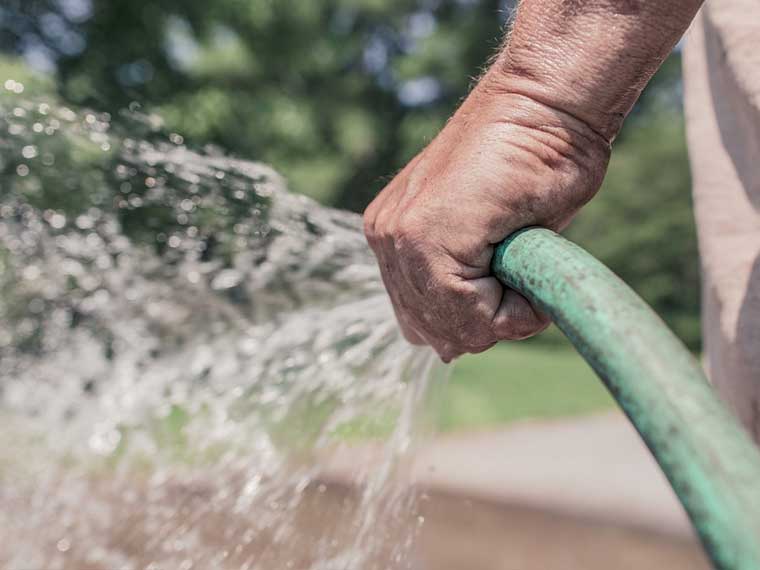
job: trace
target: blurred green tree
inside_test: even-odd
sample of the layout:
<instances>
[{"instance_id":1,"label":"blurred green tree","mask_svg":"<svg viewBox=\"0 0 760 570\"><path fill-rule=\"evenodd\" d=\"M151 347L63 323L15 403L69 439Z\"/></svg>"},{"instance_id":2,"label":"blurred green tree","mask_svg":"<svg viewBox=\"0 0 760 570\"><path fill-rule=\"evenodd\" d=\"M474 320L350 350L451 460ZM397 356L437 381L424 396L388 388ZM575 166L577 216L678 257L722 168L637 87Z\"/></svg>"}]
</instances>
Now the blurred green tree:
<instances>
[{"instance_id":1,"label":"blurred green tree","mask_svg":"<svg viewBox=\"0 0 760 570\"><path fill-rule=\"evenodd\" d=\"M62 92L69 101L112 112L134 101L150 103L166 120L168 128L180 131L190 142L215 143L239 155L263 160L286 172L293 188L342 207L361 210L382 186L384 177L400 168L439 129L500 39L509 4L501 0L228 0L153 0L11 0L0 9L0 28L16 30L0 34L0 44L56 65Z\"/></svg>"},{"instance_id":2,"label":"blurred green tree","mask_svg":"<svg viewBox=\"0 0 760 570\"><path fill-rule=\"evenodd\" d=\"M267 161L286 175L292 188L329 204L360 211L391 176L430 140L445 122L500 41L514 3L510 0L71 0L5 0L0 7L0 50L23 56L34 65L57 72L59 92L67 101L113 113L138 101L164 117L168 129L180 132L191 145L216 144L239 156ZM620 135L605 187L571 227L568 234L609 265L644 296L692 347L698 347L698 267L689 193L689 176L680 103L680 57L677 52L663 67L644 94Z\"/></svg>"},{"instance_id":3,"label":"blurred green tree","mask_svg":"<svg viewBox=\"0 0 760 570\"><path fill-rule=\"evenodd\" d=\"M689 168L682 115L658 108L628 125L612 157L607 177L597 197L588 204L566 232L567 237L583 246L609 266L644 298L691 348L698 349L700 341L699 297L700 291L698 254L691 201Z\"/></svg>"}]
</instances>

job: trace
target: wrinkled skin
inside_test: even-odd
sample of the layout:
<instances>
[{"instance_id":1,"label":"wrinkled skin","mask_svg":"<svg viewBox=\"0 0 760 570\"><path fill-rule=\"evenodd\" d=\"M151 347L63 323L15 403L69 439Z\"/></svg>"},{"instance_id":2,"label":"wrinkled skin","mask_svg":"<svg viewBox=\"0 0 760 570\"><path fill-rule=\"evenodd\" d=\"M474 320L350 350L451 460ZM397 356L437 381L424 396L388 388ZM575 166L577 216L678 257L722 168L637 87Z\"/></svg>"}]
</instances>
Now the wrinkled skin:
<instances>
[{"instance_id":1,"label":"wrinkled skin","mask_svg":"<svg viewBox=\"0 0 760 570\"><path fill-rule=\"evenodd\" d=\"M502 286L490 273L490 264L494 246L519 228L536 225L558 230L566 225L581 206L593 197L602 182L609 156L610 143L582 121L527 97L511 93L498 82L486 75L439 135L386 186L365 211L365 234L378 259L383 278L404 335L411 343L431 345L446 363L462 354L483 352L501 340L523 339L547 328L549 318L531 306L523 296Z\"/></svg>"}]
</instances>

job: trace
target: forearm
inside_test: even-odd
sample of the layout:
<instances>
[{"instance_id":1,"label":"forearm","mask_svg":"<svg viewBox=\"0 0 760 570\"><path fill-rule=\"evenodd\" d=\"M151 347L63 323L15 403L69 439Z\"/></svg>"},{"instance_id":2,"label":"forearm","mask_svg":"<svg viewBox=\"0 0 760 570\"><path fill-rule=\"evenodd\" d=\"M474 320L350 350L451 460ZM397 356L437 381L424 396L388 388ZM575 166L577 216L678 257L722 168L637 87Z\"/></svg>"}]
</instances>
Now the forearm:
<instances>
[{"instance_id":1,"label":"forearm","mask_svg":"<svg viewBox=\"0 0 760 570\"><path fill-rule=\"evenodd\" d=\"M489 274L493 246L519 228L537 225L560 230L600 188L610 153L610 144L641 91L688 26L702 0L522 0L512 34L502 53L437 137L382 191L365 212L365 229L404 334L410 342L430 344L446 362L465 352L481 352L500 340L525 338L542 330L549 322L520 295L503 287Z\"/></svg>"},{"instance_id":2,"label":"forearm","mask_svg":"<svg viewBox=\"0 0 760 570\"><path fill-rule=\"evenodd\" d=\"M701 5L702 0L523 0L520 4L512 32L505 47L486 76L485 82L489 88L524 96L581 120L607 140L612 140L644 87L684 33Z\"/></svg>"}]
</instances>

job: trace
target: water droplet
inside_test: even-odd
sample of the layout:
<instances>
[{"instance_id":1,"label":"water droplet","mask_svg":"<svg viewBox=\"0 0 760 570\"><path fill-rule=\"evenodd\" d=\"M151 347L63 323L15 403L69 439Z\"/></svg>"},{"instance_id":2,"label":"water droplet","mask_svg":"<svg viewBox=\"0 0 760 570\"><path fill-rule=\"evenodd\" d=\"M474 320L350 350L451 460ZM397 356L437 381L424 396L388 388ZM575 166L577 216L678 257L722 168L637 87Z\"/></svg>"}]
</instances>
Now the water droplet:
<instances>
[{"instance_id":1,"label":"water droplet","mask_svg":"<svg viewBox=\"0 0 760 570\"><path fill-rule=\"evenodd\" d=\"M81 215L76 218L75 224L78 228L83 230L87 229L91 229L94 225L94 220L89 216L85 215Z\"/></svg>"},{"instance_id":2,"label":"water droplet","mask_svg":"<svg viewBox=\"0 0 760 570\"><path fill-rule=\"evenodd\" d=\"M239 284L242 280L243 276L237 270L231 269L222 270L212 281L211 284L212 289L217 290L222 290L231 288Z\"/></svg>"},{"instance_id":3,"label":"water droplet","mask_svg":"<svg viewBox=\"0 0 760 570\"><path fill-rule=\"evenodd\" d=\"M37 157L38 153L37 148L32 145L27 145L22 148L22 156L26 159L32 159Z\"/></svg>"},{"instance_id":4,"label":"water droplet","mask_svg":"<svg viewBox=\"0 0 760 570\"><path fill-rule=\"evenodd\" d=\"M30 171L29 167L25 164L19 164L16 169L16 172L18 176L23 177L27 176L30 172Z\"/></svg>"},{"instance_id":5,"label":"water droplet","mask_svg":"<svg viewBox=\"0 0 760 570\"><path fill-rule=\"evenodd\" d=\"M91 436L88 443L90 447L94 452L104 456L109 455L115 451L121 440L121 434L118 429L108 428L104 429L104 426L98 426L99 431L98 431Z\"/></svg>"},{"instance_id":6,"label":"water droplet","mask_svg":"<svg viewBox=\"0 0 760 570\"><path fill-rule=\"evenodd\" d=\"M35 298L29 302L28 306L28 310L32 313L40 313L45 309L45 304L43 300L38 298Z\"/></svg>"},{"instance_id":7,"label":"water droplet","mask_svg":"<svg viewBox=\"0 0 760 570\"><path fill-rule=\"evenodd\" d=\"M6 201L0 208L0 243L9 250L18 269L14 276L24 297L23 334L42 333L46 382L25 382L23 408L35 410L34 423L49 432L50 463L73 456L71 476L42 481L42 490L61 511L59 531L51 537L78 543L67 547L86 557L85 564L133 570L151 568L193 570L205 560L210 567L247 567L239 543L259 540L264 523L286 544L299 497L293 497L291 484L310 504L312 469L291 473L288 446L272 430L313 404L338 406L325 425L341 425L376 393L383 398L402 393L391 370L401 370L399 346L389 343L393 316L360 233L342 243L349 224L335 224L337 212L324 213L318 206L283 193L278 183L262 183L255 165L175 148L180 139L136 136L129 149L123 144L119 128L105 138L103 114L87 128L86 115L78 112L70 125L56 106L49 113L62 120L61 135L79 137L92 149L109 142L125 164L99 161L102 177L93 184L84 184L78 168L71 167L65 143L30 134L53 122L35 115L38 105L28 105L28 124L23 137L11 142L11 169L23 161L39 176L9 182L10 190L25 198L34 183L86 198L68 209L48 200L47 209ZM153 549L125 553L111 548L112 517L139 513L140 536L155 540ZM195 473L194 461L212 461L219 476L195 499L180 502L186 484L175 485L175 458L180 477ZM117 469L113 478L79 477L100 461ZM231 516L240 496L255 498L248 517ZM272 223L271 243L249 243L248 236ZM355 348L368 356L361 362L370 382L357 382ZM271 189L273 197L262 213L256 206L263 202L250 189ZM116 212L113 204L132 207L143 202L151 207L151 212ZM221 541L212 548L201 540L209 523ZM340 566L362 568L362 552L353 552ZM21 155L25 145L35 145L41 165ZM343 511L348 525L363 522L347 503ZM373 503L386 498L380 482L371 486ZM3 352L19 339L2 331L0 337ZM282 567L300 567L287 551L278 560ZM180 425L182 457L175 457L175 426ZM130 492L132 477L120 468L138 468L138 485ZM343 270L357 266L370 277L348 277ZM303 220L313 221L326 235L305 230ZM52 142L60 172L43 169L42 164L53 163ZM168 245L170 252L152 242L156 232ZM149 226L143 234L130 230L129 223ZM84 396L86 382L97 382L98 389ZM145 190L145 179L153 177L157 190ZM314 481L314 492L327 493L327 487ZM34 511L22 523L37 524ZM361 304L353 303L353 290L362 296ZM254 245L237 250L235 243Z\"/></svg>"},{"instance_id":8,"label":"water droplet","mask_svg":"<svg viewBox=\"0 0 760 570\"><path fill-rule=\"evenodd\" d=\"M60 213L56 213L50 216L49 223L53 228L58 229L62 229L66 224L66 216Z\"/></svg>"},{"instance_id":9,"label":"water droplet","mask_svg":"<svg viewBox=\"0 0 760 570\"><path fill-rule=\"evenodd\" d=\"M59 110L59 115L64 121L71 122L75 121L77 119L77 115L70 109L66 107L61 107ZM51 123L52 125L52 120Z\"/></svg>"},{"instance_id":10,"label":"water droplet","mask_svg":"<svg viewBox=\"0 0 760 570\"><path fill-rule=\"evenodd\" d=\"M56 545L57 550L61 552L67 552L70 548L71 545L69 540L64 538L64 539L59 540Z\"/></svg>"}]
</instances>

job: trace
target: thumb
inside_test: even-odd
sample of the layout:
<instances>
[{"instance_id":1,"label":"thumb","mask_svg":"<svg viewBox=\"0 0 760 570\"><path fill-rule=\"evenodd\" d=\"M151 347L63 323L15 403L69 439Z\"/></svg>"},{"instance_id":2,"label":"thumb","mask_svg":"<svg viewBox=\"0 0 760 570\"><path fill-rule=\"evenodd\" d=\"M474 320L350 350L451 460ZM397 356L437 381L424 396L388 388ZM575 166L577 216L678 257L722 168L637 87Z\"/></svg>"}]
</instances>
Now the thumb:
<instances>
[{"instance_id":1,"label":"thumb","mask_svg":"<svg viewBox=\"0 0 760 570\"><path fill-rule=\"evenodd\" d=\"M512 289L504 288L501 301L492 321L494 335L501 340L518 340L534 336L548 327L551 322L549 316L533 307L525 297Z\"/></svg>"}]
</instances>

